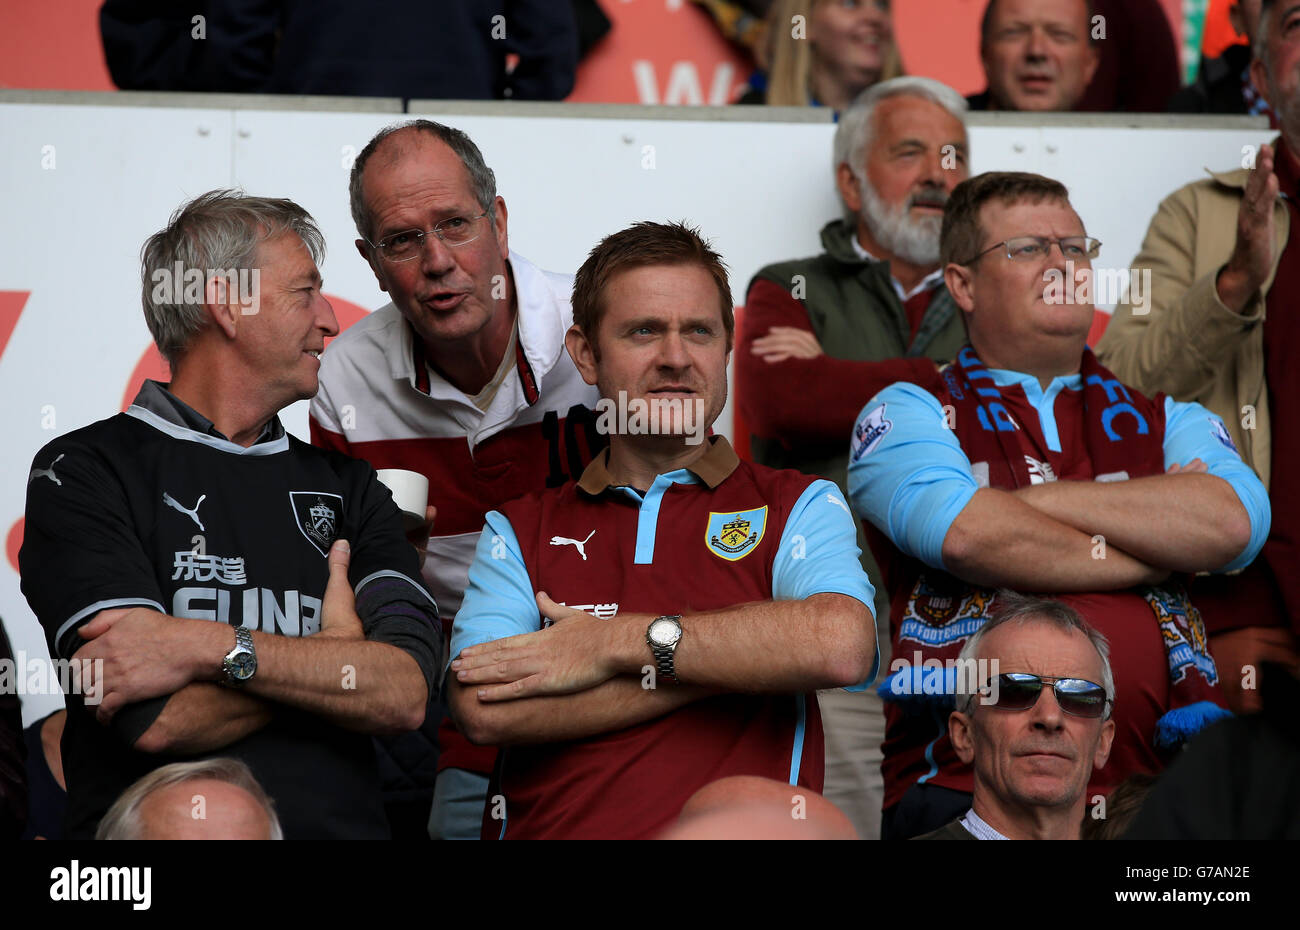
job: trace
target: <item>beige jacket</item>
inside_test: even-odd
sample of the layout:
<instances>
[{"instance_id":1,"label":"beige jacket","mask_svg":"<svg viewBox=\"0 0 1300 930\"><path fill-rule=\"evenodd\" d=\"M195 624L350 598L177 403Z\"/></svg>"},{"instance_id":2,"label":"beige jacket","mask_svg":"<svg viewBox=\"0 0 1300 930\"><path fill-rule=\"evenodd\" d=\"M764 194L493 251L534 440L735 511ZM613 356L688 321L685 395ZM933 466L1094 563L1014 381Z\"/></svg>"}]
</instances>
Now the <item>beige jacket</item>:
<instances>
[{"instance_id":1,"label":"beige jacket","mask_svg":"<svg viewBox=\"0 0 1300 930\"><path fill-rule=\"evenodd\" d=\"M1120 303L1097 349L1098 358L1124 382L1152 395L1161 390L1180 401L1197 401L1222 418L1245 462L1251 465L1267 488L1270 479L1271 445L1263 334L1265 302L1290 230L1287 206L1280 198L1275 206L1276 252L1273 268L1262 289L1238 315L1222 303L1216 291L1217 274L1226 264L1235 245L1238 210L1249 172L1245 169L1218 174L1178 189L1159 205L1133 269L1151 269L1149 313L1135 315L1131 297Z\"/></svg>"}]
</instances>

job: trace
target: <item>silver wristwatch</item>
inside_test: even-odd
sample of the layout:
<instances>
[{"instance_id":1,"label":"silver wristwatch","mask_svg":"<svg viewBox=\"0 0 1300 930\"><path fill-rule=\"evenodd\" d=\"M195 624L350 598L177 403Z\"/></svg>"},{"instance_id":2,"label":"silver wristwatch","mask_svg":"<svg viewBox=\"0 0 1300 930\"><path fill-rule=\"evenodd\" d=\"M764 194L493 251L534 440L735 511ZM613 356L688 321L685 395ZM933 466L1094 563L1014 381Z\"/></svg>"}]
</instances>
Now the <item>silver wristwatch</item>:
<instances>
[{"instance_id":1,"label":"silver wristwatch","mask_svg":"<svg viewBox=\"0 0 1300 930\"><path fill-rule=\"evenodd\" d=\"M653 654L658 675L674 682L678 680L675 673L674 654L684 632L680 623L681 615L659 616L648 626L646 640Z\"/></svg>"},{"instance_id":2,"label":"silver wristwatch","mask_svg":"<svg viewBox=\"0 0 1300 930\"><path fill-rule=\"evenodd\" d=\"M237 685L245 683L253 677L257 668L257 660L251 632L243 627L235 627L236 645L223 659L222 665L226 684Z\"/></svg>"}]
</instances>

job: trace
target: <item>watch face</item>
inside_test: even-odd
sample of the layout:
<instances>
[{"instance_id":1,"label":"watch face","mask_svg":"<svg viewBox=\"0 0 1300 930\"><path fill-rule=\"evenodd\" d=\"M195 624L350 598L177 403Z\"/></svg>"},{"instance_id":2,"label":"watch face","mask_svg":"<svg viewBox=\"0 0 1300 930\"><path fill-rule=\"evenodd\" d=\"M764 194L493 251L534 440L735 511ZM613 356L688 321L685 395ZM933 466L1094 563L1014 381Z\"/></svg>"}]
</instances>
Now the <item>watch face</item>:
<instances>
[{"instance_id":1,"label":"watch face","mask_svg":"<svg viewBox=\"0 0 1300 930\"><path fill-rule=\"evenodd\" d=\"M230 660L232 678L239 680L246 680L252 677L256 669L256 659L253 654L245 652L237 655Z\"/></svg>"},{"instance_id":2,"label":"watch face","mask_svg":"<svg viewBox=\"0 0 1300 930\"><path fill-rule=\"evenodd\" d=\"M649 636L656 645L663 646L670 646L674 644L680 639L682 632L680 626L670 620L659 619L652 624L649 630Z\"/></svg>"}]
</instances>

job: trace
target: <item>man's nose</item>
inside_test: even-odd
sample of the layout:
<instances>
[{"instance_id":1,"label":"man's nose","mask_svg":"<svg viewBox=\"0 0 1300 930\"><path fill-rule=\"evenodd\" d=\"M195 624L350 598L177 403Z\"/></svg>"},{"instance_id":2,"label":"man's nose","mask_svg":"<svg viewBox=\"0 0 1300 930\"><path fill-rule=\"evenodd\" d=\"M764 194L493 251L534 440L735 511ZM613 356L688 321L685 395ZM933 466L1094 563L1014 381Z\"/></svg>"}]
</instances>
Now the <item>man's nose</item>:
<instances>
[{"instance_id":1,"label":"man's nose","mask_svg":"<svg viewBox=\"0 0 1300 930\"><path fill-rule=\"evenodd\" d=\"M1031 710L1032 723L1035 728L1054 730L1060 730L1064 725L1064 713L1061 709L1051 686L1044 684L1037 701Z\"/></svg>"},{"instance_id":2,"label":"man's nose","mask_svg":"<svg viewBox=\"0 0 1300 930\"><path fill-rule=\"evenodd\" d=\"M1045 32L1041 28L1035 27L1030 30L1027 43L1025 47L1025 55L1027 59L1041 60L1047 57L1048 47L1048 40Z\"/></svg>"},{"instance_id":3,"label":"man's nose","mask_svg":"<svg viewBox=\"0 0 1300 930\"><path fill-rule=\"evenodd\" d=\"M659 343L658 363L662 367L678 370L682 370L689 367L692 362L681 334L675 331L669 331Z\"/></svg>"},{"instance_id":4,"label":"man's nose","mask_svg":"<svg viewBox=\"0 0 1300 930\"><path fill-rule=\"evenodd\" d=\"M327 299L321 291L317 296L318 303L316 325L324 332L327 337L337 336L340 330L335 312Z\"/></svg>"},{"instance_id":5,"label":"man's nose","mask_svg":"<svg viewBox=\"0 0 1300 930\"><path fill-rule=\"evenodd\" d=\"M449 246L438 237L432 230L424 235L421 245L419 257L421 269L426 275L434 277L442 276L455 267L456 261Z\"/></svg>"}]
</instances>

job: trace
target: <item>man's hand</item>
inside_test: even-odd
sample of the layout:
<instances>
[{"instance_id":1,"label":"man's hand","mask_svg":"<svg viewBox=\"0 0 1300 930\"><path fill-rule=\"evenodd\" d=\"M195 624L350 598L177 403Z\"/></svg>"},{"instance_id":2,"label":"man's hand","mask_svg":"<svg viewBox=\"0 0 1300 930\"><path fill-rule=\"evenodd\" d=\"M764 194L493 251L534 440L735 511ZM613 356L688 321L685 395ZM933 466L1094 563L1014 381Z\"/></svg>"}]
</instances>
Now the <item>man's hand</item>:
<instances>
[{"instance_id":1,"label":"man's hand","mask_svg":"<svg viewBox=\"0 0 1300 930\"><path fill-rule=\"evenodd\" d=\"M1220 681L1229 709L1238 714L1255 712L1261 709L1258 685L1261 662L1276 662L1300 672L1300 659L1295 638L1289 629L1278 627L1246 627L1217 634L1210 637L1209 646L1211 654L1215 659ZM1254 674L1249 676L1255 687L1248 689L1243 686L1248 666L1253 668Z\"/></svg>"},{"instance_id":2,"label":"man's hand","mask_svg":"<svg viewBox=\"0 0 1300 930\"><path fill-rule=\"evenodd\" d=\"M364 636L362 623L355 610L355 596L348 577L348 568L350 560L350 545L346 540L338 539L331 547L328 554L329 576L321 610L321 630L315 636L332 639L363 640Z\"/></svg>"},{"instance_id":3,"label":"man's hand","mask_svg":"<svg viewBox=\"0 0 1300 930\"><path fill-rule=\"evenodd\" d=\"M108 724L119 709L128 704L174 693L197 678L194 662L195 656L185 635L189 624L207 622L185 620L168 616L147 608L121 608L101 611L77 631L88 642L73 655L73 661L87 670L80 683L83 694L99 697L95 718L102 724ZM95 677L95 660L102 661L102 675Z\"/></svg>"},{"instance_id":4,"label":"man's hand","mask_svg":"<svg viewBox=\"0 0 1300 930\"><path fill-rule=\"evenodd\" d=\"M539 609L543 616L553 621L553 626L537 632L518 635L466 648L450 666L462 686L496 685L477 688L477 697L482 702L500 701L551 694L570 694L594 688L621 672L619 633L625 633L639 622L640 615L620 616L617 621L603 620L581 611L556 604L543 591L536 594ZM651 618L646 614L643 628L648 626Z\"/></svg>"},{"instance_id":5,"label":"man's hand","mask_svg":"<svg viewBox=\"0 0 1300 930\"><path fill-rule=\"evenodd\" d=\"M1166 470L1166 475L1198 473L1208 473L1208 467L1205 462L1198 458L1194 458L1185 465L1180 465L1176 462Z\"/></svg>"},{"instance_id":6,"label":"man's hand","mask_svg":"<svg viewBox=\"0 0 1300 930\"><path fill-rule=\"evenodd\" d=\"M765 335L754 340L752 344L752 353L761 357L765 362L772 363L783 361L789 358L812 359L822 355L823 351L816 337L812 332L795 327L772 326Z\"/></svg>"},{"instance_id":7,"label":"man's hand","mask_svg":"<svg viewBox=\"0 0 1300 930\"><path fill-rule=\"evenodd\" d=\"M1274 151L1270 145L1264 143L1261 147L1247 183L1238 213L1236 243L1230 259L1218 276L1216 284L1219 297L1227 307L1237 313L1241 312L1254 294L1262 287L1273 267L1275 240L1274 206L1279 192L1279 182L1274 171Z\"/></svg>"}]
</instances>

